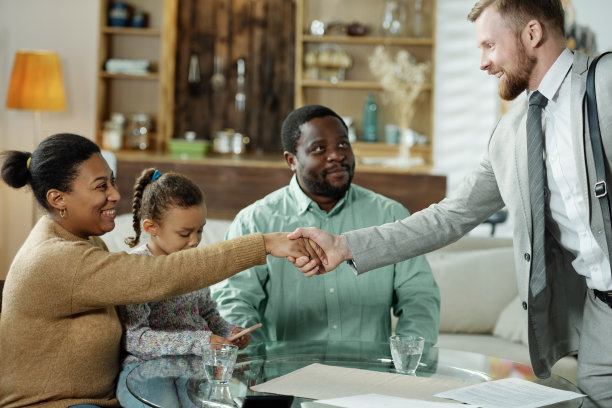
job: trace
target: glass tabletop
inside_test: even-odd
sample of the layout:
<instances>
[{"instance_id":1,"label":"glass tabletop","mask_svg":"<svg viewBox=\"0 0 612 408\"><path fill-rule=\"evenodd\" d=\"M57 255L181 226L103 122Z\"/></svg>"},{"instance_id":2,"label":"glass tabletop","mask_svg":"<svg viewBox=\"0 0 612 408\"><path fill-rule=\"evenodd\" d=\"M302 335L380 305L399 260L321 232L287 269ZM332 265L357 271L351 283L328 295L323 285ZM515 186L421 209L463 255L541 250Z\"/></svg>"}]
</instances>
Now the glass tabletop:
<instances>
[{"instance_id":1,"label":"glass tabletop","mask_svg":"<svg viewBox=\"0 0 612 408\"><path fill-rule=\"evenodd\" d=\"M388 343L307 341L303 342L272 342L253 344L239 353L231 381L225 386L211 386L207 381L203 370L201 357L195 356L177 356L148 360L137 366L127 375L127 387L136 398L150 406L163 408L202 407L240 407L245 395L263 395L249 388L315 363L385 372L395 373ZM417 377L428 377L477 383L511 377L523 379L559 389L576 391L576 387L564 378L554 375L544 380L537 379L530 366L503 359L474 353L427 346L416 373ZM578 407L582 404L579 398L549 407ZM295 398L292 406L298 408L307 399Z\"/></svg>"}]
</instances>

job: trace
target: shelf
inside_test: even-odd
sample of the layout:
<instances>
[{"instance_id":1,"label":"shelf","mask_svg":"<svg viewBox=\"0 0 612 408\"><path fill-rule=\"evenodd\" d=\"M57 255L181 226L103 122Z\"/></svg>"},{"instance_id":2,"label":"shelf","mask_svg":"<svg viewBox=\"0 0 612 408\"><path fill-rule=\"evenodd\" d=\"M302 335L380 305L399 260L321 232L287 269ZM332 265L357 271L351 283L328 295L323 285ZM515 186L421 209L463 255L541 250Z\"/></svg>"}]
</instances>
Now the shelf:
<instances>
[{"instance_id":1,"label":"shelf","mask_svg":"<svg viewBox=\"0 0 612 408\"><path fill-rule=\"evenodd\" d=\"M101 29L102 34L125 35L148 36L160 36L162 31L158 29L146 28L141 28L119 27L105 27Z\"/></svg>"},{"instance_id":2,"label":"shelf","mask_svg":"<svg viewBox=\"0 0 612 408\"><path fill-rule=\"evenodd\" d=\"M359 140L363 123L363 105L366 93L373 93L378 106L378 143L357 142L352 145L356 156L389 158L398 157L399 146L384 144L384 126L410 120L409 124L402 123L402 127L409 127L418 133L428 137L430 144L411 147L410 154L415 157L422 157L429 166L433 161L434 126L433 117L434 108L436 0L423 2L422 33L426 33L424 37L405 36L399 37L386 37L381 31L362 36L350 36L343 33L317 36L311 34L308 28L313 20L334 21L357 21L366 26L375 27L380 23L378 15L385 3L368 0L340 0L332 2L321 0L296 0L294 107L312 104L324 104L339 112L343 116L351 118ZM431 69L414 105L414 116L405 120L397 104L391 103L395 93L381 86L381 78L369 69L369 59L376 46L384 46L391 61L402 51L408 52L418 63L430 62ZM317 76L312 68L312 52L324 42L340 46L352 57L353 65L346 73L344 81L316 80ZM309 60L306 65L306 56Z\"/></svg>"},{"instance_id":3,"label":"shelf","mask_svg":"<svg viewBox=\"0 0 612 408\"><path fill-rule=\"evenodd\" d=\"M121 74L109 73L105 71L100 71L100 78L111 79L123 79L146 80L159 80L159 73L137 74Z\"/></svg>"},{"instance_id":4,"label":"shelf","mask_svg":"<svg viewBox=\"0 0 612 408\"><path fill-rule=\"evenodd\" d=\"M335 82L326 81L318 80L309 80L303 79L301 82L301 86L305 87L314 88L333 88L346 89L369 90L381 90L383 89L380 83L375 81L363 81L347 80ZM425 84L422 91L430 91L432 88L431 84Z\"/></svg>"},{"instance_id":5,"label":"shelf","mask_svg":"<svg viewBox=\"0 0 612 408\"><path fill-rule=\"evenodd\" d=\"M432 46L434 42L432 38L409 38L407 37L403 38L381 37L366 36L360 37L352 36L326 36L302 35L302 41L306 43L329 43L371 45L393 45L416 46Z\"/></svg>"}]
</instances>

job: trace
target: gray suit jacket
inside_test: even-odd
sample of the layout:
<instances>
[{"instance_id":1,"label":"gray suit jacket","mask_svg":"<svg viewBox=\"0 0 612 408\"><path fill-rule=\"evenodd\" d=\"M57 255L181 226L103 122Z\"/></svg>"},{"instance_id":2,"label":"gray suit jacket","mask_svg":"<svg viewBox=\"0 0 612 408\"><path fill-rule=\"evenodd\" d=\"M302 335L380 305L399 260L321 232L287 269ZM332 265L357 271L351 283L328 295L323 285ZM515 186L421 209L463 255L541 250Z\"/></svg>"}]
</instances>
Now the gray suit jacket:
<instances>
[{"instance_id":1,"label":"gray suit jacket","mask_svg":"<svg viewBox=\"0 0 612 408\"><path fill-rule=\"evenodd\" d=\"M514 224L514 252L518 289L524 308L528 308L529 340L530 354L534 372L540 377L549 377L551 365L563 356L577 352L586 290L585 278L575 272L571 264L574 256L558 244L558 229L550 217L547 218L546 260L547 264L547 288L534 299L529 292L531 241L531 215L527 168L526 125L527 103L516 106L501 118L491 136L486 153L478 168L465 178L457 190L442 201L395 223L344 233L360 273L437 249L455 241L506 205ZM592 58L576 52L572 69L572 136L576 147L575 156L584 199L590 202L590 224L596 240L607 255L608 251L599 205L594 197L592 186L595 173L586 119L586 102L585 95L587 71ZM612 98L612 57L605 57L598 63L596 76L600 126L608 163L612 162L612 110L608 106Z\"/></svg>"}]
</instances>

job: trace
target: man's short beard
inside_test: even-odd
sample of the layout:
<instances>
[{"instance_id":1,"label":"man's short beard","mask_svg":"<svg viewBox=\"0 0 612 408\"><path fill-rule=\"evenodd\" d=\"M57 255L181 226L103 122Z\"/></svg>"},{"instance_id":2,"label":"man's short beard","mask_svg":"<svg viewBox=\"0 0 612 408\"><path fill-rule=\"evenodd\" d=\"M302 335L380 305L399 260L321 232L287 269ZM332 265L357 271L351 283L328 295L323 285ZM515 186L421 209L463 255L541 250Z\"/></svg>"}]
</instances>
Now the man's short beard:
<instances>
[{"instance_id":1,"label":"man's short beard","mask_svg":"<svg viewBox=\"0 0 612 408\"><path fill-rule=\"evenodd\" d=\"M498 91L501 98L508 101L513 100L528 88L530 77L537 62L536 57L529 57L525 51L525 49L519 39L518 42L518 57L517 68L512 71L504 71L506 78L505 82L500 82Z\"/></svg>"},{"instance_id":2,"label":"man's short beard","mask_svg":"<svg viewBox=\"0 0 612 408\"><path fill-rule=\"evenodd\" d=\"M345 195L351 185L354 174L354 166L352 166L349 171L349 177L346 183L339 187L335 187L325 180L325 176L323 176L322 181L318 181L309 174L308 177L302 177L300 182L304 184L304 188L311 193L318 196L339 199Z\"/></svg>"}]
</instances>

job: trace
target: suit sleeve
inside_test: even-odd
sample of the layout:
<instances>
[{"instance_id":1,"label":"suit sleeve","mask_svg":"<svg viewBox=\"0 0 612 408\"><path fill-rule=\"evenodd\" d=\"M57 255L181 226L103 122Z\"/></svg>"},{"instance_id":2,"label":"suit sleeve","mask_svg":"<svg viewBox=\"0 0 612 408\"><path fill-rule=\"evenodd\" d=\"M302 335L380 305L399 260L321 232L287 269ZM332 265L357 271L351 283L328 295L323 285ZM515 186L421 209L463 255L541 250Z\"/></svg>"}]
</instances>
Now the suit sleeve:
<instances>
[{"instance_id":1,"label":"suit sleeve","mask_svg":"<svg viewBox=\"0 0 612 408\"><path fill-rule=\"evenodd\" d=\"M353 259L359 274L380 267L400 262L413 257L427 253L447 245L457 240L504 206L495 177L489 161L486 156L481 162L478 168L466 177L454 193L440 202L413 214L399 221L378 226L365 228L345 233L348 245L353 255Z\"/></svg>"},{"instance_id":2,"label":"suit sleeve","mask_svg":"<svg viewBox=\"0 0 612 408\"><path fill-rule=\"evenodd\" d=\"M398 318L395 332L400 335L416 335L424 337L429 344L437 344L440 314L440 295L438 286L435 280L430 266L425 256L421 255L407 260L394 265L393 298L393 314ZM409 211L398 203L394 209L393 214L395 219L402 219L409 216Z\"/></svg>"}]
</instances>

